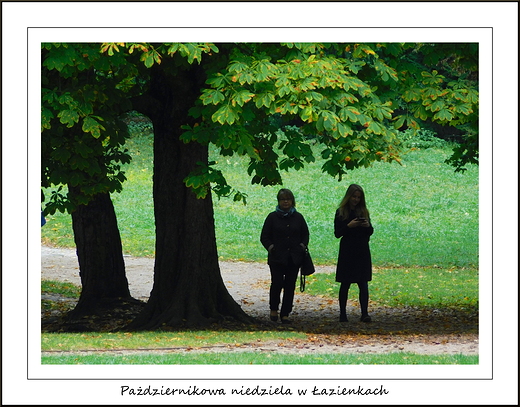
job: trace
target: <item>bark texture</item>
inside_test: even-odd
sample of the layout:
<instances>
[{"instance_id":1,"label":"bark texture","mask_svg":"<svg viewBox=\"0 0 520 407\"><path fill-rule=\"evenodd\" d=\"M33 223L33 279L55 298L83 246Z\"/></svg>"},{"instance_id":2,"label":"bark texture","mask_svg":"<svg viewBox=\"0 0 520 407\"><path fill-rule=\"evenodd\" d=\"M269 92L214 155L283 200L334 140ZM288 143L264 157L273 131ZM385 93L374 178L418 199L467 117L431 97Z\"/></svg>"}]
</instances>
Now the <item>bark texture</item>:
<instances>
[{"instance_id":1,"label":"bark texture","mask_svg":"<svg viewBox=\"0 0 520 407\"><path fill-rule=\"evenodd\" d=\"M77 252L82 288L81 296L76 307L70 314L69 318L75 318L88 314L94 314L95 310L107 306L111 307L115 302L131 299L126 276L120 235L113 205L108 193L98 194L86 205L80 205L72 214L72 223Z\"/></svg>"},{"instance_id":2,"label":"bark texture","mask_svg":"<svg viewBox=\"0 0 520 407\"><path fill-rule=\"evenodd\" d=\"M195 167L197 162L208 162L208 147L197 143L184 143L179 138L182 133L181 125L189 123L188 111L200 93L205 78L204 71L197 65L176 68L175 74L166 74L173 69L151 69L150 90L136 102L135 107L151 119L154 126L154 175L153 179L154 209L156 229L156 256L154 268L154 283L150 298L143 312L129 325L128 329L151 329L186 326L202 326L228 319L243 322L252 322L230 295L222 280L219 267L211 193L204 199L199 199L184 183L184 179ZM174 64L174 60L162 62Z\"/></svg>"}]
</instances>

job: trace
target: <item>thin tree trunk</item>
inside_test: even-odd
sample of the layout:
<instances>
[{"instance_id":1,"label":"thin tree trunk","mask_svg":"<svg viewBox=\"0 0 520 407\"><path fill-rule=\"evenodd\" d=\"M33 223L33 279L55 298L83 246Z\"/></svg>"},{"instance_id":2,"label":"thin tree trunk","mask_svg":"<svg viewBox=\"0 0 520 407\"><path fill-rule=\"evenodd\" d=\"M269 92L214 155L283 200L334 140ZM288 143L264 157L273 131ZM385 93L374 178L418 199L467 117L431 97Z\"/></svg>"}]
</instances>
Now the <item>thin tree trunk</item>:
<instances>
[{"instance_id":1,"label":"thin tree trunk","mask_svg":"<svg viewBox=\"0 0 520 407\"><path fill-rule=\"evenodd\" d=\"M131 299L126 276L120 235L113 205L108 193L97 194L87 205L79 205L72 215L72 223L77 251L82 289L79 301L75 309L70 313L69 317L73 318L92 313L95 309L118 300Z\"/></svg>"}]
</instances>

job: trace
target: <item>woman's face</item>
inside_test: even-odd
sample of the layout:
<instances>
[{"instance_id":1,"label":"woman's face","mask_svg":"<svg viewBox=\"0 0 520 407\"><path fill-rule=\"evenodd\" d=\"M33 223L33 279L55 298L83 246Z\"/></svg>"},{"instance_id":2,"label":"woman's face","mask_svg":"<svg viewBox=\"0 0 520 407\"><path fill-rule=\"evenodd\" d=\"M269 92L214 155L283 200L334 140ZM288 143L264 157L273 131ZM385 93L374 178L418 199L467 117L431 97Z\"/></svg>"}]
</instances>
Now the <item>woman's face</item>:
<instances>
[{"instance_id":1,"label":"woman's face","mask_svg":"<svg viewBox=\"0 0 520 407\"><path fill-rule=\"evenodd\" d=\"M361 200L362 195L360 191L355 191L351 197L350 196L349 203L350 209L353 209L358 205Z\"/></svg>"},{"instance_id":2,"label":"woman's face","mask_svg":"<svg viewBox=\"0 0 520 407\"><path fill-rule=\"evenodd\" d=\"M278 202L280 209L284 210L285 211L289 210L293 205L292 199L286 195L281 195L279 200Z\"/></svg>"}]
</instances>

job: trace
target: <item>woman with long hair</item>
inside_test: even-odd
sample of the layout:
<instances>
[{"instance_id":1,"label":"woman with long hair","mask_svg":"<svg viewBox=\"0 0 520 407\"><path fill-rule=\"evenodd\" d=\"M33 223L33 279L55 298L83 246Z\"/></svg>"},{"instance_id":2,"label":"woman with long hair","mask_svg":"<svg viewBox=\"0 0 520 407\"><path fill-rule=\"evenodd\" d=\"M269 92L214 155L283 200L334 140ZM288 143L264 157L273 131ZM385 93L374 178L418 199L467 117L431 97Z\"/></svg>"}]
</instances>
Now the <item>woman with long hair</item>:
<instances>
[{"instance_id":1,"label":"woman with long hair","mask_svg":"<svg viewBox=\"0 0 520 407\"><path fill-rule=\"evenodd\" d=\"M356 184L350 184L335 214L334 231L336 238L341 238L336 272L336 281L341 283L339 293L340 322L348 322L346 308L349 288L352 283L357 283L359 290L359 299L361 310L361 322L370 322L371 318L368 313L368 303L369 299L368 282L372 280L372 265L369 244L370 236L375 232L370 220L370 215L366 205L365 194L362 187Z\"/></svg>"}]
</instances>

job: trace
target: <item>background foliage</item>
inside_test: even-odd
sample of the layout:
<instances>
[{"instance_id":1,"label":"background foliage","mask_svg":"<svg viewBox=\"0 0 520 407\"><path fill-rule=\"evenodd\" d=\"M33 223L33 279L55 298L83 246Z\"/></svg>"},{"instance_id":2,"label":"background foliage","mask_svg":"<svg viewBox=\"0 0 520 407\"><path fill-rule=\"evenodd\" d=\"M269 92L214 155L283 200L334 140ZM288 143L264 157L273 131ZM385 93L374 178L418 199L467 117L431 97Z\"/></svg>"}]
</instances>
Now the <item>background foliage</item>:
<instances>
[{"instance_id":1,"label":"background foliage","mask_svg":"<svg viewBox=\"0 0 520 407\"><path fill-rule=\"evenodd\" d=\"M249 157L248 173L255 184L272 185L281 183L280 171L300 168L320 157L322 171L341 180L347 171L381 161L401 161L397 129L409 128L415 131L429 124L454 126L461 133L451 155L445 159L459 171L466 171L465 164L478 162L478 44L366 43L281 43L212 44L208 43L43 43L42 48L42 187L68 184L68 195L58 187L46 202L45 212L70 211L78 204L88 202L96 193L120 191L125 178L120 166L130 160L123 147L127 129L120 123L119 115L128 110L130 97L142 94L149 78L149 68L167 69L165 60L176 59L170 73L182 66L198 64L208 78L195 105L188 107L196 123L183 126L182 140L214 145L225 158L236 154ZM228 182L214 161L203 163L183 181L201 197L205 196L211 187L218 196L232 195L238 201L246 199L247 194ZM286 130L287 137L279 142L274 117L296 122L300 128ZM321 151L310 148L303 135L319 137Z\"/></svg>"},{"instance_id":2,"label":"background foliage","mask_svg":"<svg viewBox=\"0 0 520 407\"><path fill-rule=\"evenodd\" d=\"M423 131L417 137L403 131L400 136L409 148L400 164L375 163L372 167L354 169L340 182L322 173L320 159L299 171L291 170L282 172L284 185L295 193L298 209L307 219L311 233L310 249L317 264L335 264L339 242L333 235L333 214L351 181L364 186L375 230L371 243L374 261L377 266L425 266L462 267L478 265L478 166L472 165L465 173L456 172L444 161L450 154L450 144L433 136L432 131ZM259 235L264 219L276 204L276 194L280 186L266 186L252 185L247 172L248 161L243 157L219 157L215 148L212 154L218 168L224 173L229 182L246 192L248 204L244 205L227 198L214 199L218 251L221 260L265 261L265 251L259 242ZM112 195L117 214L125 253L137 256L154 256L155 237L152 192L152 158L153 129L145 117L132 115L128 119L132 136L126 146L133 157L132 162L124 166L126 180L124 191ZM43 243L74 247L69 215L57 213L47 217L48 223L42 230Z\"/></svg>"}]
</instances>

